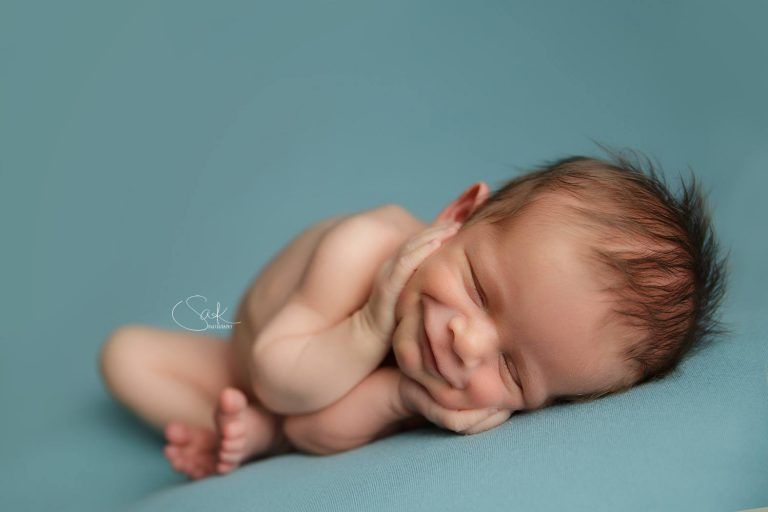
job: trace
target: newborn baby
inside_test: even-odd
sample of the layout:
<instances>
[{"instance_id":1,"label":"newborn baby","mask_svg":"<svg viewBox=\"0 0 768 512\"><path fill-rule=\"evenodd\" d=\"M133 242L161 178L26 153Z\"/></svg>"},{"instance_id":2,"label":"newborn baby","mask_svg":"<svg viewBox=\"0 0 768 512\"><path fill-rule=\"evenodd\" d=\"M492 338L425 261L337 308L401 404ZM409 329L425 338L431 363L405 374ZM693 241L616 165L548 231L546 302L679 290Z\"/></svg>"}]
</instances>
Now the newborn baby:
<instances>
[{"instance_id":1,"label":"newborn baby","mask_svg":"<svg viewBox=\"0 0 768 512\"><path fill-rule=\"evenodd\" d=\"M594 399L670 373L690 348L720 329L714 314L724 290L725 259L716 259L717 248L703 200L694 180L679 199L670 194L651 166L648 173L615 154L612 161L572 156L513 179L491 195L485 182L474 183L443 209L429 225L395 204L320 222L305 230L265 266L241 299L230 341L191 332L168 331L144 326L124 326L114 331L101 351L101 369L106 385L115 397L167 437L165 453L174 468L195 479L229 472L247 461L294 450L314 454L338 453L426 423L468 435L501 425L514 412L538 409L557 402Z\"/></svg>"}]
</instances>

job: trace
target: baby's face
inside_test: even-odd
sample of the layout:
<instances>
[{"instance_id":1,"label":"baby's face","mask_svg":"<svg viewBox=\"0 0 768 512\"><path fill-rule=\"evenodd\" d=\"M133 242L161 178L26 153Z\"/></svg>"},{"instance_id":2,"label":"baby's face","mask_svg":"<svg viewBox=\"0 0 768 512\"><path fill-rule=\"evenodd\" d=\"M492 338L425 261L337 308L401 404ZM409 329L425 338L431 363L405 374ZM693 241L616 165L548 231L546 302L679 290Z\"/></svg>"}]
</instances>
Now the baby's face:
<instances>
[{"instance_id":1,"label":"baby's face","mask_svg":"<svg viewBox=\"0 0 768 512\"><path fill-rule=\"evenodd\" d=\"M449 409L471 409L498 406L513 410L531 410L545 405L557 395L588 394L624 380L628 373L618 357L618 330L601 322L608 310L607 298L597 289L601 283L579 256L586 246L576 235L536 214L532 209L508 234L484 223L476 224L456 234L425 260L406 285L396 307L397 324L393 337L393 351L401 370L409 377L423 385L437 402ZM429 337L434 359L425 341Z\"/></svg>"}]
</instances>

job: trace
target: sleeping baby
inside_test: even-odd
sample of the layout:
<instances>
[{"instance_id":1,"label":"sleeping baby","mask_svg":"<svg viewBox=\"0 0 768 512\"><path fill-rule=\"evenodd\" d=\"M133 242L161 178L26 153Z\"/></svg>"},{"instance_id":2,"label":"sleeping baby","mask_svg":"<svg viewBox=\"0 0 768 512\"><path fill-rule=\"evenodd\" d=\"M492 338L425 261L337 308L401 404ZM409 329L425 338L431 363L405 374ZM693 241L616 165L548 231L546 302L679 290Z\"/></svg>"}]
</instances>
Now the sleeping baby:
<instances>
[{"instance_id":1,"label":"sleeping baby","mask_svg":"<svg viewBox=\"0 0 768 512\"><path fill-rule=\"evenodd\" d=\"M111 394L167 439L165 454L174 468L194 479L230 472L249 461L293 451L320 455L346 451L390 435L429 424L458 433L473 434L497 427L517 411L530 411L561 402L592 400L669 374L689 350L722 330L715 316L724 291L726 259L720 257L704 201L695 180L676 198L652 166L647 170L614 153L610 161L577 156L551 162L507 182L492 194L483 181L472 184L428 225L394 203L316 223L301 233L266 264L242 296L228 341L192 331L172 331L134 324L115 329L100 352L100 369Z\"/></svg>"}]
</instances>

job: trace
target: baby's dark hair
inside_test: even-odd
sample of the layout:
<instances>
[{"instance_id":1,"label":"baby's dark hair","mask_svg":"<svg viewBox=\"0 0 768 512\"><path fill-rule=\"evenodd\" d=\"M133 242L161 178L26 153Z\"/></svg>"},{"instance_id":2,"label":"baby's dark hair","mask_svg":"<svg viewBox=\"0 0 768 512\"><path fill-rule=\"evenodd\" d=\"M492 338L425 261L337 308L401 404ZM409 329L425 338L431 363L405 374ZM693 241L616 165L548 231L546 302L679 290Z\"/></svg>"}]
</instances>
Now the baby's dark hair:
<instances>
[{"instance_id":1,"label":"baby's dark hair","mask_svg":"<svg viewBox=\"0 0 768 512\"><path fill-rule=\"evenodd\" d=\"M612 307L606 322L614 320L633 327L634 336L619 341L623 360L631 369L630 376L623 382L589 395L563 395L552 397L548 403L587 401L624 390L641 383L660 379L673 371L686 354L697 350L730 331L716 316L725 291L729 253L721 258L704 197L692 171L690 185L681 178L682 194L679 198L670 193L665 179L645 156L647 169L618 152L596 143L610 155L609 161L577 155L549 162L504 183L467 220L465 228L481 221L507 230L533 205L548 198L563 199L564 207L574 214L568 221L571 228L582 229L591 234L588 261L595 268L608 271L610 285L604 289L612 299Z\"/></svg>"}]
</instances>

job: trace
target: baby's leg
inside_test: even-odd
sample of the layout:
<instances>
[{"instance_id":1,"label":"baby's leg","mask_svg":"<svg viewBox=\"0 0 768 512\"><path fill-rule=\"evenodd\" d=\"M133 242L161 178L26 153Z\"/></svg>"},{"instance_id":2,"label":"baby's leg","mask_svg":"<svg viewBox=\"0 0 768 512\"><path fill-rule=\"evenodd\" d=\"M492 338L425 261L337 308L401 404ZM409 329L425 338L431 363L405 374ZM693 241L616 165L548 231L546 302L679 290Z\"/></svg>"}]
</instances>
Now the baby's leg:
<instances>
[{"instance_id":1,"label":"baby's leg","mask_svg":"<svg viewBox=\"0 0 768 512\"><path fill-rule=\"evenodd\" d=\"M236 379L234 355L232 342L190 331L172 331L146 326L133 325L122 327L113 332L101 351L100 364L105 383L115 397L148 424L166 435L170 443L165 451L175 468L195 478L215 472L225 473L235 468L243 461L259 454L278 450L287 451L281 428L282 419L247 399L238 389L246 389Z\"/></svg>"}]
</instances>

